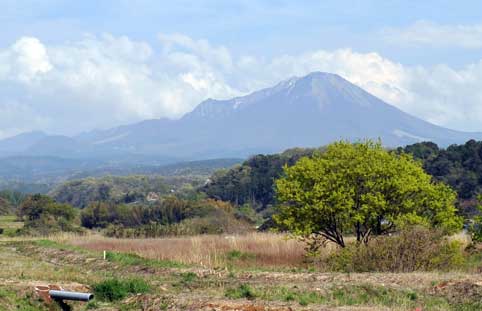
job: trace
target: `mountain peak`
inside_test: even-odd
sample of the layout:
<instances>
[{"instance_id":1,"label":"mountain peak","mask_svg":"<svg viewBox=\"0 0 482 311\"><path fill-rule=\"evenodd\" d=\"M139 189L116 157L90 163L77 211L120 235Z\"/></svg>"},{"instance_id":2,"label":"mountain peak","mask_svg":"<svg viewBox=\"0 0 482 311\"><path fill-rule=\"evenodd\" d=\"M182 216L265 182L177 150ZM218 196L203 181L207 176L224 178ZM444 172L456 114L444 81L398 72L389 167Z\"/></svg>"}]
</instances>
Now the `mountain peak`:
<instances>
[{"instance_id":1,"label":"mountain peak","mask_svg":"<svg viewBox=\"0 0 482 311\"><path fill-rule=\"evenodd\" d=\"M346 81L346 80L342 78L342 77L335 73L331 73L319 71L315 71L308 74L303 77L300 78L303 79L316 79L335 80L342 80Z\"/></svg>"},{"instance_id":2,"label":"mountain peak","mask_svg":"<svg viewBox=\"0 0 482 311\"><path fill-rule=\"evenodd\" d=\"M280 90L288 88L292 88L295 84L306 82L311 82L315 81L320 83L323 82L333 83L336 82L340 83L341 82L350 83L337 74L330 73L318 71L314 71L304 76L298 77L299 76L294 76L288 79L282 81L273 87L272 89Z\"/></svg>"}]
</instances>

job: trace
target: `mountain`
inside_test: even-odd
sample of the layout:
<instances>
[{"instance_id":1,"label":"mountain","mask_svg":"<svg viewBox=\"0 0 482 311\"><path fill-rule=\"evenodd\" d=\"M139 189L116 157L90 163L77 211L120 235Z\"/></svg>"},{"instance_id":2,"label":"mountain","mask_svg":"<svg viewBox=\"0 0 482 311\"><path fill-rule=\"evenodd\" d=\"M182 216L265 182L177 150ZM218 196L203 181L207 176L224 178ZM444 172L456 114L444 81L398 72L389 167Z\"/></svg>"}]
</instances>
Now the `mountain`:
<instances>
[{"instance_id":1,"label":"mountain","mask_svg":"<svg viewBox=\"0 0 482 311\"><path fill-rule=\"evenodd\" d=\"M223 157L244 156L255 153L265 152L277 152L294 146L315 147L341 139L355 140L367 138L381 138L386 146L398 146L429 140L444 146L454 143L461 143L472 138L477 139L482 138L482 133L467 133L451 130L434 125L399 110L335 74L316 72L303 77L286 80L273 87L258 91L246 96L225 100L208 99L200 104L192 111L179 120L150 120L136 124L88 134L78 137L82 142L94 144L105 149L146 154L162 154L188 158Z\"/></svg>"},{"instance_id":2,"label":"mountain","mask_svg":"<svg viewBox=\"0 0 482 311\"><path fill-rule=\"evenodd\" d=\"M214 158L244 157L251 154L278 152L291 147L316 147L341 139L354 141L367 138L381 139L386 146L401 146L421 141L432 141L442 146L457 143L462 143L470 139L482 139L482 133L467 133L448 129L434 125L399 110L335 74L316 72L300 78L292 78L282 82L273 87L258 91L246 96L225 100L208 99L197 106L194 110L178 120L161 119L144 121L136 124L117 127L112 129L89 132L72 138L45 137L22 151L30 154L66 156L71 157L104 157L108 159L118 157L130 157L134 161L139 157L149 157L160 159L192 160Z\"/></svg>"}]
</instances>

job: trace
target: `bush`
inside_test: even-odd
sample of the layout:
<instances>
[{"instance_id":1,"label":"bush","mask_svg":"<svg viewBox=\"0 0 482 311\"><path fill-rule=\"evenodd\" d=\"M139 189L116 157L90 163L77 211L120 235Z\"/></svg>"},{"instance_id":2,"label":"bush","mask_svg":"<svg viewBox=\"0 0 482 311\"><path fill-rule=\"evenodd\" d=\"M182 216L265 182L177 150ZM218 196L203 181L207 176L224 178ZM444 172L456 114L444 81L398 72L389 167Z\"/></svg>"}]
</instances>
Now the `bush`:
<instances>
[{"instance_id":1,"label":"bush","mask_svg":"<svg viewBox=\"0 0 482 311\"><path fill-rule=\"evenodd\" d=\"M114 301L122 299L128 295L126 288L122 282L117 279L109 279L97 284L93 287L95 295L99 300L110 301Z\"/></svg>"},{"instance_id":2,"label":"bush","mask_svg":"<svg viewBox=\"0 0 482 311\"><path fill-rule=\"evenodd\" d=\"M325 263L330 270L350 272L368 272L372 271L387 272L408 272L417 271L448 270L461 267L464 263L463 245L457 241L450 241L439 231L435 231L418 227L409 230L405 230L394 236L388 237L379 237L370 242L366 245L362 244L349 244L346 248L340 249L326 259Z\"/></svg>"},{"instance_id":3,"label":"bush","mask_svg":"<svg viewBox=\"0 0 482 311\"><path fill-rule=\"evenodd\" d=\"M473 218L471 223L468 228L468 230L471 235L473 241L476 242L482 242L482 207L481 205L477 206L478 211L481 215L478 215ZM480 202L482 198L479 197Z\"/></svg>"},{"instance_id":4,"label":"bush","mask_svg":"<svg viewBox=\"0 0 482 311\"><path fill-rule=\"evenodd\" d=\"M227 298L234 299L246 298L247 299L255 299L257 295L253 289L247 284L242 284L236 288L230 288L226 290L225 295Z\"/></svg>"},{"instance_id":5,"label":"bush","mask_svg":"<svg viewBox=\"0 0 482 311\"><path fill-rule=\"evenodd\" d=\"M147 293L150 289L149 285L147 284L145 280L139 278L127 279L123 279L111 278L113 279L108 279L96 284L93 286L94 292L96 296L99 300L108 301L114 301L121 300L130 294Z\"/></svg>"},{"instance_id":6,"label":"bush","mask_svg":"<svg viewBox=\"0 0 482 311\"><path fill-rule=\"evenodd\" d=\"M18 216L24 223L24 227L18 231L21 234L46 235L58 232L82 232L81 228L79 228L76 222L78 211L69 205L57 203L49 197L43 195L37 194L28 197L21 205L18 211Z\"/></svg>"}]
</instances>

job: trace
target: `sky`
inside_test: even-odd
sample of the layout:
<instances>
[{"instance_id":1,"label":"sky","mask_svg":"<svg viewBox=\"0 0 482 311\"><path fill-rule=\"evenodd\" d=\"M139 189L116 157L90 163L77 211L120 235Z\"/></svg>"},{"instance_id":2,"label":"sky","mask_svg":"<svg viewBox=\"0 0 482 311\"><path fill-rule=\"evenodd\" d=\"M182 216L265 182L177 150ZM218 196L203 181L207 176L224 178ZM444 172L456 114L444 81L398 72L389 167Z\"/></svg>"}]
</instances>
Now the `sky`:
<instances>
[{"instance_id":1,"label":"sky","mask_svg":"<svg viewBox=\"0 0 482 311\"><path fill-rule=\"evenodd\" d=\"M464 131L482 131L482 2L433 0L420 1L364 0L354 1L216 0L178 1L144 0L94 0L74 1L52 0L0 0L0 22L2 29L0 36L0 139L21 133L40 130L52 134L73 135L95 129L103 129L153 118L179 118L207 98L221 99L244 95L294 76L302 76L316 70L336 73L404 111L441 126Z\"/></svg>"}]
</instances>

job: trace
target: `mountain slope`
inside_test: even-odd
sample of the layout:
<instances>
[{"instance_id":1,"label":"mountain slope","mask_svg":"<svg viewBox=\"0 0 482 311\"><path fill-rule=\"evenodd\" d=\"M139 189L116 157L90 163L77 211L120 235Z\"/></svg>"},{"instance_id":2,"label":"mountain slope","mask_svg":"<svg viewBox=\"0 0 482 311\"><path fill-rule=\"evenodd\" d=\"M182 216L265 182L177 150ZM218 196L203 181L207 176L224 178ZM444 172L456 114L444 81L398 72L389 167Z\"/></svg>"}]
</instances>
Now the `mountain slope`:
<instances>
[{"instance_id":1,"label":"mountain slope","mask_svg":"<svg viewBox=\"0 0 482 311\"><path fill-rule=\"evenodd\" d=\"M446 129L429 123L408 114L386 103L337 75L319 72L315 72L301 78L292 78L272 87L255 92L249 95L228 100L206 100L179 120L157 119L100 131L85 133L71 139L55 137L46 137L25 150L37 154L46 155L50 154L79 157L96 156L110 157L129 156L134 160L139 157L175 158L179 160L186 160L228 157L242 157L256 153L278 152L291 147L314 147L326 144L338 139L345 139L353 141L366 138L381 139L386 146L398 146L429 140L443 146L455 143L462 143L470 139L482 139L482 133L467 133Z\"/></svg>"}]
</instances>

